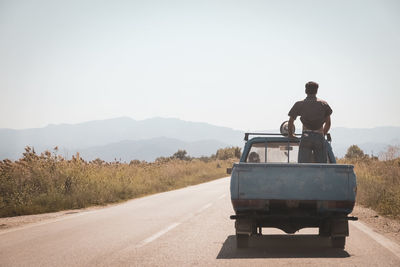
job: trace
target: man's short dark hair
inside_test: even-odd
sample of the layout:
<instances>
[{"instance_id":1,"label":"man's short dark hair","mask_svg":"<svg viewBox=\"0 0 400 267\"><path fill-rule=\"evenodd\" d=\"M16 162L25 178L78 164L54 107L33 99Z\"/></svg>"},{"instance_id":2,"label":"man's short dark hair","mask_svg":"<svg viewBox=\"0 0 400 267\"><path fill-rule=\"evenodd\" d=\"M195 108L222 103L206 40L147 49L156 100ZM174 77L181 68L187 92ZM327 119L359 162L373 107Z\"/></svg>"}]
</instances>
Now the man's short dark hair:
<instances>
[{"instance_id":1,"label":"man's short dark hair","mask_svg":"<svg viewBox=\"0 0 400 267\"><path fill-rule=\"evenodd\" d=\"M305 91L307 95L313 95L317 94L318 88L319 87L318 83L311 81L307 83L306 83L305 87L306 89Z\"/></svg>"}]
</instances>

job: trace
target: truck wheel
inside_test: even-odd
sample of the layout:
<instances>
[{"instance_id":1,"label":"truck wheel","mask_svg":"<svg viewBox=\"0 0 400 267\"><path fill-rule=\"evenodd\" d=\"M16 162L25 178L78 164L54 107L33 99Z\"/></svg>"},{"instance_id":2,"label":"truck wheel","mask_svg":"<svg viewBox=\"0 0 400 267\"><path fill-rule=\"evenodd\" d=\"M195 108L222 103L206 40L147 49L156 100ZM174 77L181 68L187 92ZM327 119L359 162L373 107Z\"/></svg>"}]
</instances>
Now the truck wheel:
<instances>
[{"instance_id":1,"label":"truck wheel","mask_svg":"<svg viewBox=\"0 0 400 267\"><path fill-rule=\"evenodd\" d=\"M345 248L345 244L346 238L345 236L342 236L338 237L331 237L331 243L333 248L338 248L343 249Z\"/></svg>"},{"instance_id":2,"label":"truck wheel","mask_svg":"<svg viewBox=\"0 0 400 267\"><path fill-rule=\"evenodd\" d=\"M323 221L319 227L319 236L326 237L332 236L331 235L330 226L329 222L325 221L324 222Z\"/></svg>"},{"instance_id":3,"label":"truck wheel","mask_svg":"<svg viewBox=\"0 0 400 267\"><path fill-rule=\"evenodd\" d=\"M236 234L236 244L238 249L245 248L249 247L248 246L249 240L249 236L245 234Z\"/></svg>"},{"instance_id":4,"label":"truck wheel","mask_svg":"<svg viewBox=\"0 0 400 267\"><path fill-rule=\"evenodd\" d=\"M324 227L319 227L319 236L324 237L329 237L330 235L330 231L326 231L328 230L323 228Z\"/></svg>"}]
</instances>

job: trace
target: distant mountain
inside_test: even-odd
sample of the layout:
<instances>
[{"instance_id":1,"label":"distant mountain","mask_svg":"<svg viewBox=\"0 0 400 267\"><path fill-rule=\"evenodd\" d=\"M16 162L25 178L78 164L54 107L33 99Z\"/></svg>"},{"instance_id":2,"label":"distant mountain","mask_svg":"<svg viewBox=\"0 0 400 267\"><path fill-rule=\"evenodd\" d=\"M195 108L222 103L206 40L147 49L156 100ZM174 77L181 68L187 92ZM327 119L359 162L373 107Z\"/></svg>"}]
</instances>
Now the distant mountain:
<instances>
[{"instance_id":1,"label":"distant mountain","mask_svg":"<svg viewBox=\"0 0 400 267\"><path fill-rule=\"evenodd\" d=\"M155 118L139 121L124 117L107 120L93 121L76 124L69 124L51 125L41 128L19 130L7 129L0 129L0 159L8 158L11 159L17 159L21 156L25 146L33 146L37 152L41 152L47 149L51 149L58 145L61 154L67 155L71 156L72 151L84 151L111 144L125 141L152 139L162 137L174 139L189 143L202 141L208 144L204 147L209 147L216 141L226 144L242 146L243 132L234 130L226 127L215 126L207 123L191 122L181 120L173 118ZM197 155L203 153L201 146L196 149L193 143L192 153ZM211 142L206 140L215 140Z\"/></svg>"},{"instance_id":2,"label":"distant mountain","mask_svg":"<svg viewBox=\"0 0 400 267\"><path fill-rule=\"evenodd\" d=\"M186 150L190 156L196 157L205 156L209 156L216 153L217 149L228 147L228 144L215 140L204 140L192 142L186 142L176 139L163 137L150 139L131 141L127 140L102 146L98 146L89 148L79 151L81 157L87 160L92 160L98 158L107 161L112 161L116 160L124 162L128 162L133 159L137 159L149 161L153 161L159 157L169 157L180 149Z\"/></svg>"},{"instance_id":3,"label":"distant mountain","mask_svg":"<svg viewBox=\"0 0 400 267\"><path fill-rule=\"evenodd\" d=\"M400 127L382 127L358 129L350 128L339 127L331 129L331 133L333 141L332 144L335 155L339 157L343 157L346 153L349 146L353 145L357 145L367 154L374 154L376 157L380 153L386 150L388 145L400 145Z\"/></svg>"},{"instance_id":4,"label":"distant mountain","mask_svg":"<svg viewBox=\"0 0 400 267\"><path fill-rule=\"evenodd\" d=\"M100 158L109 161L118 160L129 161L133 159L146 160L153 160L160 156L170 156L179 149L185 149L192 156L210 155L220 148L228 146L243 146L243 136L244 132L225 127L216 126L207 123L191 122L173 118L154 118L143 120L135 120L125 117L95 121L76 124L69 124L51 125L41 128L19 130L7 129L0 129L0 160L7 158L14 160L20 158L25 146L33 146L38 153L58 146L60 154L69 157L77 151L86 159ZM376 155L385 150L389 144L400 145L400 127L378 127L369 129L335 128L331 130L333 140L332 145L336 156L343 157L350 145L356 144L368 154L374 153Z\"/></svg>"}]
</instances>

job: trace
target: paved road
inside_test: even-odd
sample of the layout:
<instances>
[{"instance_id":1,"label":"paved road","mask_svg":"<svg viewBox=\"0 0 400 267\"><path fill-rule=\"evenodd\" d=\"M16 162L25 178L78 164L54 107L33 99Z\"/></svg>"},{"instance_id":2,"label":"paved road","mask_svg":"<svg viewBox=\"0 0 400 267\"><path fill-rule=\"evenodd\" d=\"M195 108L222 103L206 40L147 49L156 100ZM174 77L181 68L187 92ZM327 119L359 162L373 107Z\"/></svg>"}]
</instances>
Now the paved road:
<instances>
[{"instance_id":1,"label":"paved road","mask_svg":"<svg viewBox=\"0 0 400 267\"><path fill-rule=\"evenodd\" d=\"M305 229L294 235L287 235L276 229L264 229L265 236L252 238L248 249L237 250L235 246L234 223L228 218L232 211L229 195L229 178L224 178L212 182L129 201L123 204L93 211L77 213L58 219L7 231L0 233L0 266L186 266L190 265L207 266L283 266L287 265L342 266L400 266L400 247L375 233L361 223L350 223L350 233L345 250L331 249L328 240L318 237L316 229Z\"/></svg>"}]
</instances>

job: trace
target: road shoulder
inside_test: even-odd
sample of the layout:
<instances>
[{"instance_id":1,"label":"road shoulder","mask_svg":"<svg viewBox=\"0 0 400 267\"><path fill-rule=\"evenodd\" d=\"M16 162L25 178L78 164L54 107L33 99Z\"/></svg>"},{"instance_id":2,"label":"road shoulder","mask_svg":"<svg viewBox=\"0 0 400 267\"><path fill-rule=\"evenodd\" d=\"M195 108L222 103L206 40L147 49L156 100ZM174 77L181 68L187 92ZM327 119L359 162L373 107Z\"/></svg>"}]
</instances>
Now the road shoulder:
<instances>
[{"instance_id":1,"label":"road shoulder","mask_svg":"<svg viewBox=\"0 0 400 267\"><path fill-rule=\"evenodd\" d=\"M390 218L379 215L376 211L359 205L356 205L353 211L352 215L358 217L360 221L372 229L376 232L386 237L396 243L400 245L400 221Z\"/></svg>"},{"instance_id":2,"label":"road shoulder","mask_svg":"<svg viewBox=\"0 0 400 267\"><path fill-rule=\"evenodd\" d=\"M65 210L56 212L39 214L8 217L0 218L0 233L8 231L14 229L26 226L44 222L51 221L63 218L68 216L72 216L81 213L95 210L102 209L109 206L109 205L105 206L94 206L82 209Z\"/></svg>"}]
</instances>

